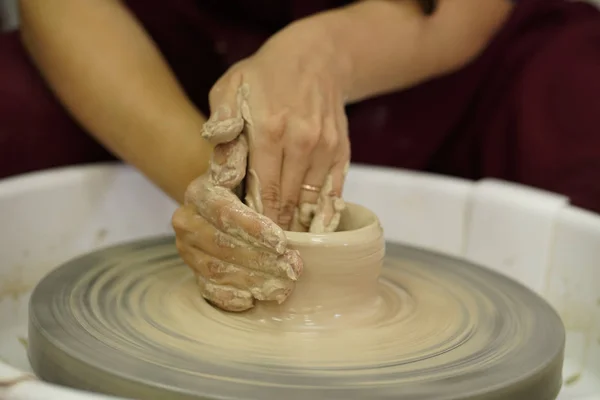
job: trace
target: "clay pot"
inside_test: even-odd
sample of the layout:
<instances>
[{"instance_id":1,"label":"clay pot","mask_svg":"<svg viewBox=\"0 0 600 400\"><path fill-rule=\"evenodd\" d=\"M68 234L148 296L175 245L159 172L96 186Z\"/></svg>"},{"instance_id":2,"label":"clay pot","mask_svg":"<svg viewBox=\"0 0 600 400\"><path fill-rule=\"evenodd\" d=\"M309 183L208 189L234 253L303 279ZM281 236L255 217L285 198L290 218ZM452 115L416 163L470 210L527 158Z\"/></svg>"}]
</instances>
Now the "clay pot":
<instances>
[{"instance_id":1,"label":"clay pot","mask_svg":"<svg viewBox=\"0 0 600 400\"><path fill-rule=\"evenodd\" d=\"M304 270L291 296L281 305L263 303L258 305L255 312L264 315L271 315L273 319L284 321L293 321L305 326L331 327L339 325L336 321L347 323L375 309L379 300L378 279L381 272L385 248L382 228L376 214L364 207L349 203L341 216L340 227L337 232L320 234L297 232L286 232L289 247L299 251L304 262Z\"/></svg>"}]
</instances>

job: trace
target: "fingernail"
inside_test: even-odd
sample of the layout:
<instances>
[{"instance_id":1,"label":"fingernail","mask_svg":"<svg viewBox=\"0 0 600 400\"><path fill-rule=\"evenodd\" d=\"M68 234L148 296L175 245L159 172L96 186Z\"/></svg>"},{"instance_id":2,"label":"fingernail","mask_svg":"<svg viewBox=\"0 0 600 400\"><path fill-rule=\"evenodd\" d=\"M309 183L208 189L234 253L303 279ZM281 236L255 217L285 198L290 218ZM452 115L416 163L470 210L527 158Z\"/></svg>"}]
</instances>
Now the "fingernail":
<instances>
[{"instance_id":1,"label":"fingernail","mask_svg":"<svg viewBox=\"0 0 600 400\"><path fill-rule=\"evenodd\" d=\"M295 281L298 279L298 274L296 273L296 269L290 264L288 260L286 260L284 255L284 259L282 259L277 263L279 268L284 271L286 275L290 280Z\"/></svg>"},{"instance_id":2,"label":"fingernail","mask_svg":"<svg viewBox=\"0 0 600 400\"><path fill-rule=\"evenodd\" d=\"M272 246L277 254L282 254L285 252L286 244L280 241L279 238L274 237L272 240Z\"/></svg>"},{"instance_id":3,"label":"fingernail","mask_svg":"<svg viewBox=\"0 0 600 400\"><path fill-rule=\"evenodd\" d=\"M344 210L346 205L345 206L345 202L342 198L336 197L333 203L334 210L338 212L340 212Z\"/></svg>"},{"instance_id":4,"label":"fingernail","mask_svg":"<svg viewBox=\"0 0 600 400\"><path fill-rule=\"evenodd\" d=\"M303 261L300 256L299 252L296 250L286 250L283 257L289 267L286 272L288 277L295 282L298 279L302 272L303 268Z\"/></svg>"},{"instance_id":5,"label":"fingernail","mask_svg":"<svg viewBox=\"0 0 600 400\"><path fill-rule=\"evenodd\" d=\"M278 277L274 279L270 279L263 283L263 287L260 291L263 299L270 300L274 300L281 304L289 295L294 287L293 283L286 282L282 282Z\"/></svg>"}]
</instances>

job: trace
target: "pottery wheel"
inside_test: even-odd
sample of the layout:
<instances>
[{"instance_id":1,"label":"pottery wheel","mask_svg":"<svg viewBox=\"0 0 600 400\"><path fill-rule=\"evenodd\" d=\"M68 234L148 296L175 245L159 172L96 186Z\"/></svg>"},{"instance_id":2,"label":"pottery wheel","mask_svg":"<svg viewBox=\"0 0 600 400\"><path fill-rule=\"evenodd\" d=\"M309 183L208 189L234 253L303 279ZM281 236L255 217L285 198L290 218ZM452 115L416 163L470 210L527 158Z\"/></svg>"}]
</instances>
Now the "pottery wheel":
<instances>
[{"instance_id":1,"label":"pottery wheel","mask_svg":"<svg viewBox=\"0 0 600 400\"><path fill-rule=\"evenodd\" d=\"M387 246L383 274L380 280L382 311L365 316L368 322L354 329L321 329L307 320L291 329L286 321L265 318L255 313L225 314L211 307L199 296L191 272L181 262L171 238L156 238L109 248L76 259L51 272L36 288L30 301L29 358L36 373L44 380L87 390L128 397L162 399L318 399L491 400L498 399L555 400L560 388L565 334L560 318L542 299L522 286L489 270L453 258L393 244Z\"/></svg>"}]
</instances>

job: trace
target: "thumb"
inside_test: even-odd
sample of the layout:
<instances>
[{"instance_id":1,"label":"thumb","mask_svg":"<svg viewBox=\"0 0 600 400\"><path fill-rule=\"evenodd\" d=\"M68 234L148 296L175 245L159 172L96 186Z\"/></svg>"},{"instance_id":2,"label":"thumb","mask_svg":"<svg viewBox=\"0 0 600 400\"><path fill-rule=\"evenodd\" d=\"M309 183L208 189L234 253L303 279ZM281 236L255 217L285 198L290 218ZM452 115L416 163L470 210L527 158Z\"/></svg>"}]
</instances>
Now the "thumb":
<instances>
[{"instance_id":1,"label":"thumb","mask_svg":"<svg viewBox=\"0 0 600 400\"><path fill-rule=\"evenodd\" d=\"M210 165L210 175L211 181L215 184L232 190L240 184L244 178L246 173L248 150L248 143L246 135L242 134L231 141L218 145L214 148Z\"/></svg>"},{"instance_id":2,"label":"thumb","mask_svg":"<svg viewBox=\"0 0 600 400\"><path fill-rule=\"evenodd\" d=\"M212 111L209 119L204 125L202 135L207 141L214 145L230 142L239 136L244 127L244 121L241 110L245 92L239 88L225 88L215 87L211 92L209 98L210 106Z\"/></svg>"}]
</instances>

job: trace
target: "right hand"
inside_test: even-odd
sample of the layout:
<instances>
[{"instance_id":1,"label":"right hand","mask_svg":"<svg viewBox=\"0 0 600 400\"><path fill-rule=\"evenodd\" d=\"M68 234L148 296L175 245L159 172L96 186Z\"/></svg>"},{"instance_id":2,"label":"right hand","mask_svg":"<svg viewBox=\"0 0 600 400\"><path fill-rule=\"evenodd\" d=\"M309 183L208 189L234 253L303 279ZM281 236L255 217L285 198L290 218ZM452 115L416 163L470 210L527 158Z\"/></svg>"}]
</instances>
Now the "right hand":
<instances>
[{"instance_id":1,"label":"right hand","mask_svg":"<svg viewBox=\"0 0 600 400\"><path fill-rule=\"evenodd\" d=\"M348 70L344 56L338 53L325 28L309 22L291 24L271 37L256 53L230 67L213 86L209 94L211 115L205 126L204 137L216 144L227 142L237 136L235 131L216 140L213 132L205 128L226 127L226 123L243 120L249 145L246 204L274 221L285 230L316 233L336 231L344 206L342 193L350 158L350 145L345 108L345 86Z\"/></svg>"},{"instance_id":2,"label":"right hand","mask_svg":"<svg viewBox=\"0 0 600 400\"><path fill-rule=\"evenodd\" d=\"M276 223L245 205L233 192L242 182L246 172L248 145L246 135L239 132L234 140L215 146L209 171L192 182L187 189L184 203L173 215L172 222L176 235L176 245L183 260L195 273L202 296L212 304L224 310L238 312L253 308L255 300L283 302L291 293L302 270L303 265L298 251L287 249L287 240L283 230ZM229 124L221 135L233 135L228 130L242 130L242 124Z\"/></svg>"}]
</instances>

